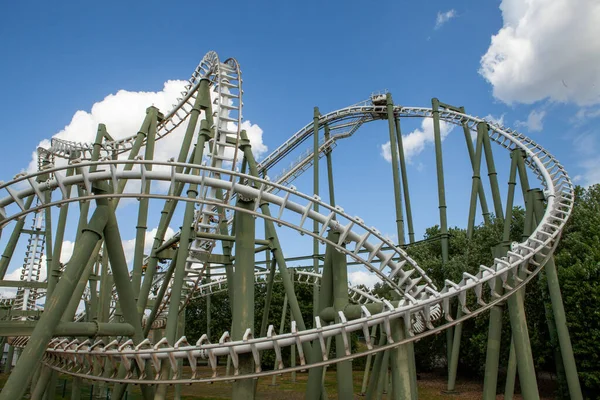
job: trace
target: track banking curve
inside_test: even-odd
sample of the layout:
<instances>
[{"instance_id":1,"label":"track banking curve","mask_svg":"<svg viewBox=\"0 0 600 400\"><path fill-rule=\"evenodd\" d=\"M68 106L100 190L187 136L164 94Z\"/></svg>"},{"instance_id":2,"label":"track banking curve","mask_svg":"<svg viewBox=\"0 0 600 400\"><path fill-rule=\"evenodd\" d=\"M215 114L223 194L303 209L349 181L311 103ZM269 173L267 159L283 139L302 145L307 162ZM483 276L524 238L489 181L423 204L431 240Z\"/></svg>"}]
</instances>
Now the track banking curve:
<instances>
[{"instance_id":1,"label":"track banking curve","mask_svg":"<svg viewBox=\"0 0 600 400\"><path fill-rule=\"evenodd\" d=\"M337 317L340 322L327 325L317 316L313 329L298 331L293 323L291 333L277 334L271 325L266 337L254 338L248 330L243 340L231 341L228 331L223 334L219 343L211 344L205 334L193 345L183 337L173 344L163 340L153 345L147 340L135 346L131 340L124 343L113 342L109 343L58 339L52 341L46 353L44 362L52 368L65 373L97 380L137 383L185 383L240 379L269 375L334 363L389 348L433 334L480 313L497 303L505 300L539 272L555 247L573 206L574 190L568 175L560 163L542 147L522 134L476 117L447 109L439 111L440 120L474 129L480 121L489 124L488 136L491 140L509 151L519 149L524 152L527 164L543 186L547 204L544 215L529 237L519 243L513 243L507 256L495 259L491 266L481 266L476 276L464 272L461 282L446 281L442 290L436 288L421 268L403 251L357 217L348 216L341 207L332 207L319 198L298 192L295 188L216 166L202 166L183 163L146 160L107 160L81 163L77 166L83 171L94 165L102 168L65 177L64 172L71 166L50 168L42 173L52 173L54 177L38 184L35 179L41 172L20 176L9 182L0 184L0 193L7 192L0 200L0 229L11 221L37 210L70 202L104 197L121 198L125 197L167 199L173 197L155 190L151 194L137 193L88 194L82 197L67 197L65 188L76 184L89 188L98 181L138 180L143 188L146 182L163 181L171 185L192 183L249 199L265 202L279 209L278 215L273 217L263 215L257 210L242 210L229 202L217 203L202 197L192 200L208 207L222 207L268 219L329 244L366 267L401 296L401 300L394 304L383 300L375 311L359 303L360 315L347 315L342 310ZM302 349L302 343L320 341L340 334L347 343L349 333L364 331L368 349L353 353L346 347L346 356L330 360L323 351L319 360L308 360ZM333 131L379 119L386 112L385 107L365 104L347 107L321 116L318 123L331 125ZM387 345L374 349L367 333L371 326L381 324L389 333L390 322L399 318L413 322L409 338L394 342L389 334ZM260 170L268 170L314 133L311 124L307 125L261 162ZM181 124L188 115L178 116L177 111L189 112L185 107L202 77L211 71L201 68L209 53L194 72L200 71L196 81L190 79L190 88L165 119L172 119L170 128L164 127L162 137ZM177 375L177 359L188 359L193 366L197 359L207 359L214 370L211 376L200 376L194 366L190 376ZM92 367L94 360L106 361L113 366L124 365L128 372L126 378L106 377ZM57 141L48 151L57 156L68 156L72 151L89 152L91 145ZM430 108L394 106L395 116L431 118L434 111ZM217 356L231 356L235 375L217 377L216 361ZM300 366L283 366L281 348L295 346L300 355ZM240 354L252 354L257 367L252 373L240 374L236 365ZM260 370L259 351L274 350L277 362L274 370ZM114 148L107 145L105 152L124 152L132 139L128 138L114 142ZM452 299L457 299L465 315L459 319L452 319L450 306ZM159 376L163 363L168 363L175 375L167 381ZM310 220L319 222L324 228L316 234L303 226ZM357 129L351 129L349 134L332 135L329 145L320 146L319 151L324 151L335 141L351 135ZM23 200L31 195L39 199L39 205L26 210ZM45 202L45 192L58 190L63 196L50 202ZM328 228L341 234L339 242L330 242L325 234ZM177 167L199 170L200 174L194 176L176 172ZM477 300L475 309L467 308L467 294L473 294ZM498 277L506 292L498 297L494 290ZM127 172L117 167L135 163L139 168ZM154 379L146 380L146 375L152 376L146 365L154 368ZM149 165L160 165L168 168L149 170ZM241 98L237 126L241 126ZM187 198L177 197L181 201L192 201ZM315 212L315 204L323 211ZM361 256L361 250L366 250L366 256ZM237 183L239 178L248 184ZM421 321L416 330L415 321ZM229 180L219 178L228 175Z\"/></svg>"}]
</instances>

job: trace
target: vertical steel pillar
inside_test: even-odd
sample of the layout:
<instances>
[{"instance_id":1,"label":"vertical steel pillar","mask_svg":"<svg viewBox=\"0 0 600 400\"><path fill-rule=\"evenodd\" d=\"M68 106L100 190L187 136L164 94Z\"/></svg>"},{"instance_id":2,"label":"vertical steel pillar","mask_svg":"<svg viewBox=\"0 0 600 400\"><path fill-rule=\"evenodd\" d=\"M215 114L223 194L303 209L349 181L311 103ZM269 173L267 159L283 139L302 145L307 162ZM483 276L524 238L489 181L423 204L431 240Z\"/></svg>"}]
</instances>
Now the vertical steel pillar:
<instances>
[{"instance_id":1,"label":"vertical steel pillar","mask_svg":"<svg viewBox=\"0 0 600 400\"><path fill-rule=\"evenodd\" d=\"M138 304L138 309L141 316L146 307L147 301L158 262L156 255L156 249L161 245L178 202L177 200L167 200L162 211L157 231L152 248L151 253L139 295ZM206 110L206 114L212 114L209 88L210 82L206 79L201 79L194 106L190 112L189 121L177 161L181 163L186 161L201 110ZM180 184L174 188L173 195L178 197L181 193L184 185ZM176 167L176 172L180 174L184 167Z\"/></svg>"},{"instance_id":2,"label":"vertical steel pillar","mask_svg":"<svg viewBox=\"0 0 600 400\"><path fill-rule=\"evenodd\" d=\"M369 382L365 396L365 400L374 400L377 394L377 390L378 384L380 380L380 375L384 373L383 368L384 352L380 351L375 354L375 358ZM378 344L380 347L386 344L386 335L385 331L382 326L379 330L380 332L380 338ZM387 372L387 366L386 369Z\"/></svg>"},{"instance_id":3,"label":"vertical steel pillar","mask_svg":"<svg viewBox=\"0 0 600 400\"><path fill-rule=\"evenodd\" d=\"M332 275L332 284L333 306L336 311L343 311L348 303L348 283L347 262L346 255L339 252L329 245L329 252L332 253L331 261ZM352 366L352 361L343 361L336 364L337 385L338 391L338 397L344 399L350 399L354 398L353 391ZM341 335L335 336L336 350L336 354L338 358L344 357L350 350L345 348L345 344ZM330 240L337 243L339 240L340 232L332 232ZM336 317L336 323L342 322Z\"/></svg>"},{"instance_id":4,"label":"vertical steel pillar","mask_svg":"<svg viewBox=\"0 0 600 400\"><path fill-rule=\"evenodd\" d=\"M332 158L331 156L332 150L330 147L326 152L326 158L328 177L329 200L329 204L335 207L335 197L333 175ZM324 138L325 142L329 141L330 137L330 130L328 124L324 124ZM320 307L321 309L324 307Z\"/></svg>"},{"instance_id":5,"label":"vertical steel pillar","mask_svg":"<svg viewBox=\"0 0 600 400\"><path fill-rule=\"evenodd\" d=\"M409 399L413 397L413 394L416 388L412 389L412 379L409 367L410 362L406 345L401 345L394 348L390 351L392 385L393 391L392 389L393 396L390 398L399 399ZM395 341L402 341L405 337L404 321L397 319L391 322L392 326L392 336Z\"/></svg>"},{"instance_id":6,"label":"vertical steel pillar","mask_svg":"<svg viewBox=\"0 0 600 400\"><path fill-rule=\"evenodd\" d=\"M250 213L236 210L234 218L236 219L235 260L234 283L236 294L234 301L232 320L232 340L242 340L247 329L254 330L254 289L255 233L255 218ZM235 380L232 386L232 399L236 400L247 399L254 399L254 381L250 379ZM239 355L239 370L241 374L251 373L254 368L253 354L249 353ZM253 211L255 201L244 201L240 198L237 202L237 206L244 210Z\"/></svg>"},{"instance_id":7,"label":"vertical steel pillar","mask_svg":"<svg viewBox=\"0 0 600 400\"><path fill-rule=\"evenodd\" d=\"M432 98L432 109L436 163L438 194L440 221L440 233L441 243L442 263L444 266L447 262L449 257L449 238L447 230L447 219L444 178L443 171L443 164L442 145L439 114L439 100L436 98ZM453 336L452 329L446 329L446 339L448 367L449 369L453 340Z\"/></svg>"},{"instance_id":8,"label":"vertical steel pillar","mask_svg":"<svg viewBox=\"0 0 600 400\"><path fill-rule=\"evenodd\" d=\"M319 121L320 113L318 107L314 107L313 120L313 192L317 197L319 194ZM319 251L319 242L316 236L313 239L313 270L315 273L319 273L319 261L318 257ZM319 286L315 283L313 286L313 319L317 316L320 309L319 306ZM313 233L318 235L319 231L319 224L315 219L313 222ZM314 211L319 212L319 206L316 202L314 205Z\"/></svg>"},{"instance_id":9,"label":"vertical steel pillar","mask_svg":"<svg viewBox=\"0 0 600 400\"><path fill-rule=\"evenodd\" d=\"M149 199L143 197L139 199L138 215L136 229L136 234L134 250L132 278L131 279L135 297L137 302L140 289L144 257L145 235L147 230L148 208ZM152 160L154 155L155 140L157 125L158 109L153 106L146 110L147 115L138 134L147 137L146 141L145 160ZM150 194L151 181L146 181L143 190L143 194ZM140 166L148 171L152 171L152 164Z\"/></svg>"},{"instance_id":10,"label":"vertical steel pillar","mask_svg":"<svg viewBox=\"0 0 600 400\"><path fill-rule=\"evenodd\" d=\"M406 213L407 225L408 229L409 243L414 243L414 231L410 199L406 164L405 155L403 147L403 142L400 125L400 121L399 117L395 117L395 128L397 140L401 174L402 178L402 186L403 190Z\"/></svg>"},{"instance_id":11,"label":"vertical steel pillar","mask_svg":"<svg viewBox=\"0 0 600 400\"><path fill-rule=\"evenodd\" d=\"M272 245L272 249L279 269L286 294L287 294L291 313L297 324L299 330L306 330L306 328L293 286L293 282L287 269L286 263L273 221L265 219L266 223L266 237L270 238ZM241 143L240 148L244 151L244 156L247 161L250 173L253 176L258 177L258 172L256 162L252 153L249 141L246 132L242 130L241 135ZM307 358L307 363L311 363L312 357L310 343L304 341L303 346L304 353ZM272 217L270 211L268 204L264 203L260 205L261 212L268 218Z\"/></svg>"},{"instance_id":12,"label":"vertical steel pillar","mask_svg":"<svg viewBox=\"0 0 600 400\"><path fill-rule=\"evenodd\" d=\"M492 197L496 218L504 219L503 213L502 204L499 188L493 155L488 132L489 127L485 122L482 127L483 133L483 145L490 184L492 195Z\"/></svg>"},{"instance_id":13,"label":"vertical steel pillar","mask_svg":"<svg viewBox=\"0 0 600 400\"><path fill-rule=\"evenodd\" d=\"M171 290L166 328L166 337L169 344L175 344L178 318L182 294L183 284L186 274L185 268L189 253L189 245L193 238L194 231L193 224L195 212L195 204L194 200L198 197L198 184L194 183L189 185L187 192L188 198L191 200L186 203L180 237L179 246L177 253L177 258ZM210 137L210 133L207 120L202 120L200 133L198 136L194 156L193 164L200 165L202 160L204 146L206 142ZM167 389L166 385L159 385L155 397L156 400L165 398ZM161 374L164 379L169 372L169 366L166 362L163 366ZM189 172L195 176L199 175L199 169L193 169Z\"/></svg>"},{"instance_id":14,"label":"vertical steel pillar","mask_svg":"<svg viewBox=\"0 0 600 400\"><path fill-rule=\"evenodd\" d=\"M545 264L546 279L550 295L559 344L570 396L571 399L583 399L577 372L577 368L574 357L562 297L559 284L559 280L553 256L551 256ZM538 221L542 220L544 213L544 194L540 189L534 191L533 198L534 204L533 204L535 215Z\"/></svg>"},{"instance_id":15,"label":"vertical steel pillar","mask_svg":"<svg viewBox=\"0 0 600 400\"><path fill-rule=\"evenodd\" d=\"M31 377L31 372L40 361L69 300L72 292L83 271L85 264L90 253L101 238L104 227L107 222L109 211L106 206L98 205L88 225L83 230L70 261L63 276L58 283L54 292L47 300L45 310L32 333L29 341L13 372L9 377L0 395L0 400L9 400L21 398L27 388L27 383Z\"/></svg>"},{"instance_id":16,"label":"vertical steel pillar","mask_svg":"<svg viewBox=\"0 0 600 400\"><path fill-rule=\"evenodd\" d=\"M486 356L486 361L484 378L483 399L490 400L496 398L498 371L501 341L503 304L496 304L490 310ZM512 212L516 182L517 162L520 150L516 149L511 152L511 165L509 174L508 189L506 207L506 217L504 221L503 234L502 242L496 249L495 257L503 257L508 249L508 242L510 238L510 230L512 218ZM495 290L498 296L502 294L502 283L500 279L497 279ZM511 342L511 349L514 353L514 347Z\"/></svg>"},{"instance_id":17,"label":"vertical steel pillar","mask_svg":"<svg viewBox=\"0 0 600 400\"><path fill-rule=\"evenodd\" d=\"M511 340L509 355L506 377L505 387L504 400L512 400L514 396L515 383L516 379L517 366L516 361L516 357L514 345L514 342Z\"/></svg>"},{"instance_id":18,"label":"vertical steel pillar","mask_svg":"<svg viewBox=\"0 0 600 400\"><path fill-rule=\"evenodd\" d=\"M388 124L390 143L392 170L396 217L396 221L398 240L398 244L404 244L404 224L402 198L399 174L399 164L398 145L396 140L395 125L395 119L393 107L393 102L391 93L386 93L386 104Z\"/></svg>"},{"instance_id":19,"label":"vertical steel pillar","mask_svg":"<svg viewBox=\"0 0 600 400\"><path fill-rule=\"evenodd\" d=\"M286 293L284 296L284 301L282 309L282 314L281 318L279 334L280 334L284 331L285 327L285 321L287 312L288 298ZM276 386L276 379L277 375L273 375L272 377L272 381L271 386Z\"/></svg>"}]
</instances>

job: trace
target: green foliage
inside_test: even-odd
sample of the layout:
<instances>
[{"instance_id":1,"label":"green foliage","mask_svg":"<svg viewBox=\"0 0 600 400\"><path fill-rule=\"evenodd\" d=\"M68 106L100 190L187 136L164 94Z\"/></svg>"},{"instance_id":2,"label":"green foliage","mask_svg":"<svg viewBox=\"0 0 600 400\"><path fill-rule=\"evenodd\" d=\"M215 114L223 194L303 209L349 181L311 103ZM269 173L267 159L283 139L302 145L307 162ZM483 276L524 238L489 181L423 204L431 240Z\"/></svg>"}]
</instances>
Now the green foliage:
<instances>
[{"instance_id":1,"label":"green foliage","mask_svg":"<svg viewBox=\"0 0 600 400\"><path fill-rule=\"evenodd\" d=\"M600 353L597 348L600 341L600 184L586 189L577 187L575 206L555 255L568 324L581 383L587 398L595 398L600 391ZM408 248L408 253L426 272L438 288L443 288L445 279L460 282L463 272L477 273L480 265L492 265L495 247L501 242L504 222L493 218L490 224L476 226L471 240L467 239L466 229L454 228L449 229L449 262L443 266L438 225L427 229L424 240ZM555 355L558 350L556 340L551 340L548 328L547 318L553 318L545 278L543 272L527 285L525 304L531 345L537 371L556 371ZM469 377L483 377L486 354L489 316L487 312L464 322L458 372ZM446 332L424 338L415 344L415 356L418 369L422 371L442 367L446 364ZM211 341L216 342L224 331L231 330L226 324L232 319L227 291L212 295ZM195 340L206 331L206 299L198 299L186 309L186 334L190 340ZM504 306L499 385L503 385L504 369L507 364L511 333L507 307ZM296 294L307 326L312 326L312 285L296 285ZM525 215L523 208L514 207L509 241L522 241ZM269 323L280 323L284 293L281 283L275 283ZM255 286L255 332L259 333L266 294L266 283ZM376 283L374 293L392 300L389 287ZM274 363L274 354L265 354L265 367ZM353 334L352 345L355 349L360 339ZM289 366L289 351L283 354L285 363ZM467 298L468 306L475 303L475 296ZM284 331L290 331L288 316ZM333 359L335 345L332 343L330 355ZM355 367L362 362L360 358L354 361Z\"/></svg>"},{"instance_id":2,"label":"green foliage","mask_svg":"<svg viewBox=\"0 0 600 400\"><path fill-rule=\"evenodd\" d=\"M595 185L585 189L577 186L576 193L575 206L571 217L563 233L563 237L555 253L555 259L557 265L563 300L567 316L567 322L572 342L580 380L587 398L596 398L600 392L600 354L598 350L600 341L600 185Z\"/></svg>"}]
</instances>

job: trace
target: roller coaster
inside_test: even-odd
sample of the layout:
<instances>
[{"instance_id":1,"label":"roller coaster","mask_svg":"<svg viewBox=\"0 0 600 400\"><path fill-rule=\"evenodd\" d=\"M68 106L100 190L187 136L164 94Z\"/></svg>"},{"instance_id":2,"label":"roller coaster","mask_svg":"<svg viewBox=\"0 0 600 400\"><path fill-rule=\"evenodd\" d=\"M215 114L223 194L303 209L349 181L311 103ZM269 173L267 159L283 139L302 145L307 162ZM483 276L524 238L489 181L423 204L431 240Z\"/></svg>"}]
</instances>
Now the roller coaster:
<instances>
[{"instance_id":1,"label":"roller coaster","mask_svg":"<svg viewBox=\"0 0 600 400\"><path fill-rule=\"evenodd\" d=\"M112 386L112 399L122 399L128 384L140 385L144 398L166 399L168 385L231 382L232 399L254 399L256 379L307 370L306 399L327 398L322 383L323 369L335 363L339 399L353 399L352 359L368 357L362 393L370 400L380 397L386 372L391 369L391 398L418 399L413 342L443 331L447 334L448 392L455 390L462 322L489 311L490 319L483 398L496 398L503 306L509 309L512 338L509 372L518 373L523 398L539 398L525 315L523 289L543 268L546 272L561 353L572 399L582 398L552 254L573 207L574 188L563 166L545 149L523 134L434 99L431 107L408 107L394 104L390 93L375 95L360 103L322 115L315 107L313 120L258 163L247 135L242 128L242 76L238 62L233 57L222 62L214 51L207 53L196 68L175 105L166 114L151 105L137 134L113 140L107 127L100 123L94 143L79 143L53 138L48 148L37 148L38 171L21 173L0 185L0 232L13 227L0 262L0 286L17 288L15 298L3 298L0 305L0 335L20 356L0 394L0 400L23 398L27 392L35 399L47 397L57 373ZM440 122L462 127L473 173L467 233L471 237L479 208L486 224L491 219L485 194L492 194L493 214L504 221L504 236L492 265L481 265L476 275L465 272L459 282L448 280L439 288L405 249L415 242L410 195L400 122L404 118L429 118L433 120L442 262L449 262L449 241ZM335 203L331 161L337 142L351 138L364 124L381 120L388 122L398 238L397 243ZM232 310L231 330L214 335L208 332L190 343L185 335L184 312L193 299L212 296L226 291ZM264 312L268 318L274 284L282 284L290 310L291 330L286 332L263 319L260 332L255 332L254 291L257 284L267 285ZM279 236L281 227L313 239L312 270L289 268ZM127 263L116 213L120 204L138 211L133 262ZM392 290L393 300L380 297L367 288L348 286L348 264L358 265ZM508 241L518 179L527 212L522 242ZM154 160L156 143L177 129L185 130L178 155L168 160ZM511 157L506 202L501 200L492 143ZM304 321L294 288L301 283L314 289L314 320ZM78 213L74 251L67 263L60 262L70 208ZM27 242L20 281L3 280L21 237ZM151 201L162 206L158 228L151 243L145 243ZM312 193L306 194L290 184L310 168L314 171ZM324 157L327 162L329 202L319 196L319 164ZM262 361L266 351L275 355L274 368L266 369ZM358 334L366 344L355 350L350 344L352 336ZM298 353L298 362L289 363L283 352ZM486 162L489 182L481 178L483 157ZM183 227L172 236L166 235L171 224ZM281 172L272 180L267 173L279 166ZM225 375L219 367L226 361L231 367ZM49 272L45 281L39 280L44 267ZM335 357L330 356L331 340L335 342ZM319 255L319 244L325 244L325 255ZM281 166L295 154L289 167ZM541 189L533 188L530 175Z\"/></svg>"}]
</instances>

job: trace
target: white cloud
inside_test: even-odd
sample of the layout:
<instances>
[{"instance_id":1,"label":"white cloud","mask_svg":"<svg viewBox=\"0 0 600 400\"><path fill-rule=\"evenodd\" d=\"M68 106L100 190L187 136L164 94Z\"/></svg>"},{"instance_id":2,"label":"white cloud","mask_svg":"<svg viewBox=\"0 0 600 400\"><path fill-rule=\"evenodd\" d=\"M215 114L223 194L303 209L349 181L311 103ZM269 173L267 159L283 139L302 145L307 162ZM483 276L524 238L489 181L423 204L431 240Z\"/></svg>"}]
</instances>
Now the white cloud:
<instances>
[{"instance_id":1,"label":"white cloud","mask_svg":"<svg viewBox=\"0 0 600 400\"><path fill-rule=\"evenodd\" d=\"M453 18L456 17L456 11L453 9L450 10L445 12L438 12L436 18L435 29L439 29L440 28L447 22Z\"/></svg>"},{"instance_id":2,"label":"white cloud","mask_svg":"<svg viewBox=\"0 0 600 400\"><path fill-rule=\"evenodd\" d=\"M107 96L102 100L94 104L89 112L81 110L75 112L70 122L64 129L52 136L69 141L92 143L95 138L99 123L104 123L109 134L115 139L127 137L137 133L146 114L146 109L152 105L158 108L163 114L167 114L180 96L187 81L177 80L170 80L164 83L162 90L155 92L137 92L122 90ZM155 149L154 160L165 161L173 157L177 158L187 125L187 120L166 136L158 141ZM257 124L253 124L249 121L243 121L241 129L246 129L255 155L258 158L268 150L262 140L263 131ZM37 168L37 156L35 152L28 167L28 171L33 173ZM50 144L50 140L43 140L38 146L47 148ZM228 129L234 129L236 125L230 121ZM144 155L144 148L139 153ZM65 163L62 159L57 163ZM213 111L218 112L218 108Z\"/></svg>"},{"instance_id":3,"label":"white cloud","mask_svg":"<svg viewBox=\"0 0 600 400\"><path fill-rule=\"evenodd\" d=\"M364 285L371 288L377 283L381 281L379 277L373 273L365 272L367 271L359 271L349 272L348 276L351 286Z\"/></svg>"},{"instance_id":4,"label":"white cloud","mask_svg":"<svg viewBox=\"0 0 600 400\"><path fill-rule=\"evenodd\" d=\"M600 117L600 108L595 108L586 107L579 109L575 116L573 120L576 124L580 124L590 119L594 119L595 118Z\"/></svg>"},{"instance_id":5,"label":"white cloud","mask_svg":"<svg viewBox=\"0 0 600 400\"><path fill-rule=\"evenodd\" d=\"M554 101L565 102L572 102L583 105L600 103L600 41L596 39L600 34L600 2L593 0L503 0L500 6L503 18L503 26L496 35L492 36L491 45L481 60L480 74L492 84L494 96L504 102L509 103L517 102L530 103L548 98Z\"/></svg>"},{"instance_id":6,"label":"white cloud","mask_svg":"<svg viewBox=\"0 0 600 400\"><path fill-rule=\"evenodd\" d=\"M63 241L63 243L60 260L63 263L67 262L71 257L73 253L74 247L74 242L66 240L68 241ZM4 279L6 280L17 281L21 279L22 264L12 271L6 274ZM17 288L12 288L0 287L0 299L2 296L12 298L16 295ZM39 281L45 281L47 277L46 259L46 255L43 255L41 259L41 265L40 272Z\"/></svg>"},{"instance_id":7,"label":"white cloud","mask_svg":"<svg viewBox=\"0 0 600 400\"><path fill-rule=\"evenodd\" d=\"M483 119L490 122L500 125L504 125L504 120L505 114L500 115L500 117L497 117L491 114L487 114Z\"/></svg>"},{"instance_id":8,"label":"white cloud","mask_svg":"<svg viewBox=\"0 0 600 400\"><path fill-rule=\"evenodd\" d=\"M420 130L416 129L407 135L403 135L403 147L407 162L412 164L412 159L423 151L426 145L434 143L433 119L429 118L423 118ZM440 121L440 134L443 141L449 133L455 126L444 121ZM381 154L386 161L391 162L391 156L390 143L389 141L382 145L381 146Z\"/></svg>"},{"instance_id":9,"label":"white cloud","mask_svg":"<svg viewBox=\"0 0 600 400\"><path fill-rule=\"evenodd\" d=\"M136 239L135 238L123 241L123 248L125 255L127 263L130 264L133 260L134 256L135 244ZM146 231L145 236L144 254L148 255L149 254L154 241L154 237L157 235L157 227L149 231ZM170 227L168 227L164 238L171 238L176 232Z\"/></svg>"},{"instance_id":10,"label":"white cloud","mask_svg":"<svg viewBox=\"0 0 600 400\"><path fill-rule=\"evenodd\" d=\"M543 128L543 119L547 113L544 111L540 111L532 110L528 116L527 121L517 121L515 125L525 127L531 132L540 132Z\"/></svg>"}]
</instances>

